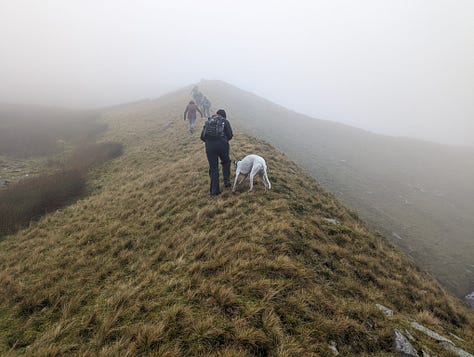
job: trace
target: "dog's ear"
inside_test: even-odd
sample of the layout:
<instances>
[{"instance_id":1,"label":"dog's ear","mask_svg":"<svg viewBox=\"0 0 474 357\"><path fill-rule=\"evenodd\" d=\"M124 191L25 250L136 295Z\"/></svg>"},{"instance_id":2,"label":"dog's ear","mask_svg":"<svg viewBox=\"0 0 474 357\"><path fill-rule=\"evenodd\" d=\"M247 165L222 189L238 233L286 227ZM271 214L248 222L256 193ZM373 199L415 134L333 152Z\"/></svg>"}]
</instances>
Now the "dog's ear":
<instances>
[{"instance_id":1,"label":"dog's ear","mask_svg":"<svg viewBox=\"0 0 474 357\"><path fill-rule=\"evenodd\" d=\"M238 160L234 160L234 166L237 167L239 161Z\"/></svg>"}]
</instances>

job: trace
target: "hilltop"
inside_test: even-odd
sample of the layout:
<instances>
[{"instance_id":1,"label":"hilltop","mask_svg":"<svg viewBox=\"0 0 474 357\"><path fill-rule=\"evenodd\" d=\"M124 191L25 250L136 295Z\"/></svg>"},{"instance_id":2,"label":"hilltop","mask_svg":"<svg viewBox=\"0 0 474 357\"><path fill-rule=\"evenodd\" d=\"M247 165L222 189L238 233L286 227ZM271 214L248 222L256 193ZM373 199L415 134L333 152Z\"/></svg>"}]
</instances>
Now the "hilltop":
<instances>
[{"instance_id":1,"label":"hilltop","mask_svg":"<svg viewBox=\"0 0 474 357\"><path fill-rule=\"evenodd\" d=\"M89 176L89 196L30 225L15 235L4 237L0 242L0 354L47 356L74 354L80 355L235 356L332 356L330 345L335 345L342 355L393 355L393 328L412 333L415 347L439 355L450 355L442 346L413 327L412 320L448 337L465 350L474 351L474 316L465 306L382 237L371 231L355 213L344 206L284 154L265 142L240 132L241 117L229 111L235 130L231 156L238 158L248 153L259 153L267 160L272 190L264 195L262 184L257 183L254 194L245 193L243 187L236 196L227 191L215 199L208 198L207 164L202 142L187 132L182 115L191 87L154 100L106 110L100 119L109 127L103 139L123 143L125 154L97 170ZM393 316L385 316L375 304L383 304L395 312ZM450 333L464 339L458 341Z\"/></svg>"},{"instance_id":2,"label":"hilltop","mask_svg":"<svg viewBox=\"0 0 474 357\"><path fill-rule=\"evenodd\" d=\"M201 81L198 86L211 100L224 106L238 118L239 128L249 134L262 138L286 153L339 199L359 213L362 217L410 256L424 269L437 278L442 284L461 297L474 290L474 268L472 258L474 254L474 185L474 149L466 147L453 147L411 139L379 135L338 123L309 117L289 110L258 96L221 81ZM305 95L317 104L318 98L311 98L311 93Z\"/></svg>"}]
</instances>

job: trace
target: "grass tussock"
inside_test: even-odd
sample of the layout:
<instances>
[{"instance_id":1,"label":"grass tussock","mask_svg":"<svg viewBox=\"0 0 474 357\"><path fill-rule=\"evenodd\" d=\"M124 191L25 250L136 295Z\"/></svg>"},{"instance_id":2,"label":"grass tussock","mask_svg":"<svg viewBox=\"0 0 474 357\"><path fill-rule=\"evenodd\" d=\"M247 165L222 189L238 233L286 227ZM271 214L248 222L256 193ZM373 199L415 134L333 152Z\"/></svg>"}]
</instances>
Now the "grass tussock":
<instances>
[{"instance_id":1,"label":"grass tussock","mask_svg":"<svg viewBox=\"0 0 474 357\"><path fill-rule=\"evenodd\" d=\"M393 355L392 327L411 329L408 320L422 319L463 338L459 345L469 351L474 350L474 317L457 299L448 294L432 279L367 227L282 154L264 142L242 135L238 130L238 121L232 121L237 132L232 143L232 156L241 157L249 153L258 153L267 160L272 190L265 194L261 183L257 182L253 194L243 185L235 196L227 189L217 198L208 198L209 180L204 149L197 135L191 136L181 120L181 104L186 103L186 95L176 94L145 105L111 111L104 116L110 129L107 140L122 141L128 146L125 154L102 169L92 183L102 189L64 209L47 216L0 243L0 319L0 354L29 354L33 351L47 355L267 356L330 356L329 343L335 343L342 356ZM416 342L442 357L444 349L418 334ZM376 306L380 302L396 311L396 316L387 319ZM325 222L324 217L336 218L340 225Z\"/></svg>"}]
</instances>

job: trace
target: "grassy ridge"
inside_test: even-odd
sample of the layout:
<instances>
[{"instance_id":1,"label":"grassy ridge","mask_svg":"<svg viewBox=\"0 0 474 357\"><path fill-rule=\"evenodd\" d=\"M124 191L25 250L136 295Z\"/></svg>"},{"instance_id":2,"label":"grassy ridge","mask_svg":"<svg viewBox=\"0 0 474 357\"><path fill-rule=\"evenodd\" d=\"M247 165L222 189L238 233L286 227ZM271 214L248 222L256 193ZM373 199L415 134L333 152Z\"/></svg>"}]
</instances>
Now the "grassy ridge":
<instances>
[{"instance_id":1,"label":"grassy ridge","mask_svg":"<svg viewBox=\"0 0 474 357\"><path fill-rule=\"evenodd\" d=\"M199 85L200 90L214 102L226 107L239 121L239 127L246 132L266 140L285 152L342 201L359 212L361 216L406 253L412 256L422 268L434 275L446 287L461 297L474 290L474 272L473 268L474 244L474 185L474 149L450 147L418 140L377 135L363 130L334 122L312 118L293 112L255 95L220 81L202 81Z\"/></svg>"},{"instance_id":2,"label":"grassy ridge","mask_svg":"<svg viewBox=\"0 0 474 357\"><path fill-rule=\"evenodd\" d=\"M393 326L409 328L408 319L417 319L439 332L441 328L474 342L474 318L455 297L450 296L395 249L369 231L366 226L283 155L267 144L238 132L232 142L232 153L236 158L255 151L266 158L273 189L265 195L259 182L252 195L243 191L233 196L228 190L215 200L208 197L209 180L203 146L197 136L190 136L182 119L182 107L188 99L185 92L178 92L146 105L122 108L103 114L110 129L107 139L126 143L126 154L103 167L102 174L90 183L95 194L41 220L0 244L0 354L58 355L65 354L91 355L226 356L330 356L328 341L334 341L342 355L391 355ZM377 301L394 309L399 313L389 320L374 306ZM424 346L441 355L440 347L411 331ZM342 223L334 225L325 221L324 217L336 218ZM473 342L459 344L467 350L474 350Z\"/></svg>"}]
</instances>

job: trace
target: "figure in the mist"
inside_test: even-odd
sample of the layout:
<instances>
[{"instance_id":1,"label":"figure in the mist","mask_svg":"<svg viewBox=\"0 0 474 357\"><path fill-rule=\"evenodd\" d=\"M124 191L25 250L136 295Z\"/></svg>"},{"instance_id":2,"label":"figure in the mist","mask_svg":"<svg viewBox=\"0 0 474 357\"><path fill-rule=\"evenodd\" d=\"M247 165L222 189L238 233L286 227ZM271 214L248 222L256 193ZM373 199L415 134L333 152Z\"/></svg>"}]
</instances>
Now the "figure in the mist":
<instances>
[{"instance_id":1,"label":"figure in the mist","mask_svg":"<svg viewBox=\"0 0 474 357\"><path fill-rule=\"evenodd\" d=\"M206 117L209 117L210 115L211 102L204 96L202 92L201 93L196 85L191 91L191 94L194 100L197 105L201 110Z\"/></svg>"},{"instance_id":2,"label":"figure in the mist","mask_svg":"<svg viewBox=\"0 0 474 357\"><path fill-rule=\"evenodd\" d=\"M188 119L189 123L189 130L191 134L194 132L195 123L196 119L196 111L197 113L198 111L201 116L202 119L203 115L201 111L195 103L194 101L190 101L188 105L186 107L184 114L184 120Z\"/></svg>"},{"instance_id":3,"label":"figure in the mist","mask_svg":"<svg viewBox=\"0 0 474 357\"><path fill-rule=\"evenodd\" d=\"M204 115L204 116L209 117L210 115L210 111L211 103L207 97L204 97L202 105L202 111Z\"/></svg>"},{"instance_id":4,"label":"figure in the mist","mask_svg":"<svg viewBox=\"0 0 474 357\"><path fill-rule=\"evenodd\" d=\"M219 179L219 159L220 159L222 167L224 186L229 187L231 186L230 179L230 171L231 161L229 155L229 142L233 136L231 125L226 118L226 112L222 109L220 109L211 117L207 119L201 134L201 138L205 143L206 153L209 164L210 188L210 195L215 196L220 194Z\"/></svg>"},{"instance_id":5,"label":"figure in the mist","mask_svg":"<svg viewBox=\"0 0 474 357\"><path fill-rule=\"evenodd\" d=\"M202 101L204 96L203 95L200 91L197 90L193 95L193 99L194 99L196 104L200 107L202 107Z\"/></svg>"}]
</instances>

